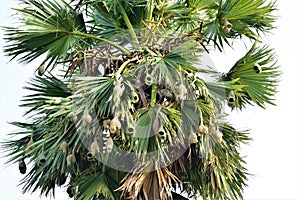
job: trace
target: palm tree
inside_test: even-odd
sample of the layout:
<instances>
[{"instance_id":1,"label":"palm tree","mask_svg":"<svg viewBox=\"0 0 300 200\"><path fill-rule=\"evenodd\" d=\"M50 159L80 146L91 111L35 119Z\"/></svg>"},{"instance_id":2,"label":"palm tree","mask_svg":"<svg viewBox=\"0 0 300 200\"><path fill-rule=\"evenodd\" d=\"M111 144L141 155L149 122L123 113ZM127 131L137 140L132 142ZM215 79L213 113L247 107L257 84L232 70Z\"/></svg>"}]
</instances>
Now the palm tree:
<instances>
[{"instance_id":1,"label":"palm tree","mask_svg":"<svg viewBox=\"0 0 300 200\"><path fill-rule=\"evenodd\" d=\"M274 3L263 0L175 0L171 1L159 0L72 0L68 2L61 0L20 0L20 8L16 8L18 19L18 26L4 27L7 44L4 48L7 56L26 64L42 56L43 62L37 68L37 74L25 88L32 92L22 100L22 107L28 107L27 122L12 122L22 130L10 134L18 138L9 140L2 144L9 157L8 163L18 163L21 174L26 174L21 182L24 192L38 191L46 196L58 186L65 186L69 196L79 200L92 199L185 199L200 196L204 199L240 199L246 183L248 173L243 159L238 150L242 143L248 143L250 139L248 131L239 131L226 120L225 107L242 110L248 105L256 105L265 108L266 104L273 104L279 73L273 49L261 43L261 35L271 31L276 18L272 13L276 9ZM249 38L252 44L247 53L235 63L227 73L221 73L211 67L204 67L202 57L213 51L221 51L238 40L245 40ZM54 68L57 72L54 76Z\"/></svg>"}]
</instances>

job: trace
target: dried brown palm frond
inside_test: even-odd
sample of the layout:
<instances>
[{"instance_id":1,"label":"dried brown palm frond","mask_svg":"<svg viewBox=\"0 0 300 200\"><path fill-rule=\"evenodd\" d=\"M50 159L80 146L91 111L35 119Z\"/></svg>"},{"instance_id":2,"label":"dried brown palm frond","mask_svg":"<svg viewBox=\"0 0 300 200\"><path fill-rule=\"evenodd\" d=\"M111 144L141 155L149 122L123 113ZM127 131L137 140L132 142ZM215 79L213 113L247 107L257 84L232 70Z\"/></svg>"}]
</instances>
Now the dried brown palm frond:
<instances>
[{"instance_id":1,"label":"dried brown palm frond","mask_svg":"<svg viewBox=\"0 0 300 200\"><path fill-rule=\"evenodd\" d=\"M122 186L118 190L123 190L122 194L124 197L125 193L129 193L130 199L135 200L167 200L172 199L172 191L174 187L180 183L180 181L175 175L171 173L167 167L157 169L153 171L149 171L150 168L153 167L154 163L149 163L137 168L133 173L127 174L123 180Z\"/></svg>"}]
</instances>

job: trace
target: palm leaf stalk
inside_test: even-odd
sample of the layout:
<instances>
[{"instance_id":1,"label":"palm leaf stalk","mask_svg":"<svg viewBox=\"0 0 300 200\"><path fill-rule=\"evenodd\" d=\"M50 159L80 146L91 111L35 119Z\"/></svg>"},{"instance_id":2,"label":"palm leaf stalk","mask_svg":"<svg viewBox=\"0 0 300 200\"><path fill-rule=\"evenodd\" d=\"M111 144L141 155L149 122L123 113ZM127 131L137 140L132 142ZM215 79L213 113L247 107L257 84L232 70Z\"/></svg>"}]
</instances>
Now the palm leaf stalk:
<instances>
[{"instance_id":1,"label":"palm leaf stalk","mask_svg":"<svg viewBox=\"0 0 300 200\"><path fill-rule=\"evenodd\" d=\"M65 186L69 197L81 200L112 199L184 199L201 197L203 199L242 199L249 173L245 167L245 159L240 155L239 148L250 141L249 130L239 130L228 122L224 108L241 109L255 104L263 108L268 104L275 105L274 96L280 73L277 66L275 52L271 47L262 44L260 34L273 30L275 3L262 0L222 0L218 1L204 0L153 1L121 0L86 1L20 0L23 7L16 9L20 26L4 27L7 44L4 48L6 55L23 63L29 63L41 56L47 55L38 68L39 75L31 79L25 89L31 93L23 98L21 106L28 108L26 122L11 122L21 130L9 134L16 137L2 143L2 147L9 157L7 162L13 164L18 163L20 172L25 175L21 182L23 192L38 191L43 195L55 194L55 188ZM221 73L216 70L203 65L201 58L215 46L222 51L226 46L249 37L253 44L245 55L237 61L227 73ZM50 71L55 68L61 70L64 74L53 75ZM201 75L213 77L208 81Z\"/></svg>"}]
</instances>

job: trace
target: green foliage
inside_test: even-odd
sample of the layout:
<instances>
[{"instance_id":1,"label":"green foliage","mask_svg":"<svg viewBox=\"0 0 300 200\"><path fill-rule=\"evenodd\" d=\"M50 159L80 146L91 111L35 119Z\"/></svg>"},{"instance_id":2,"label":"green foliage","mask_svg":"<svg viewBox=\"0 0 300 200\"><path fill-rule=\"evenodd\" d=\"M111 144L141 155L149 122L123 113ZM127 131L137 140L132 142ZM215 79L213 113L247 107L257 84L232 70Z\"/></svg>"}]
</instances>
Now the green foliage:
<instances>
[{"instance_id":1,"label":"green foliage","mask_svg":"<svg viewBox=\"0 0 300 200\"><path fill-rule=\"evenodd\" d=\"M21 182L24 192L38 191L46 196L58 186L66 185L69 196L80 200L99 199L186 199L181 193L194 197L200 196L204 199L242 199L248 173L243 158L239 152L240 145L248 143L251 139L248 131L240 131L227 122L224 107L242 109L248 104L256 104L264 109L268 103L274 105L274 96L280 73L276 61L274 50L268 46L260 44L260 35L272 30L275 17L272 12L276 9L274 3L261 0L222 0L218 1L204 0L183 0L169 1L153 0L145 1L127 0L79 1L21 0L23 7L15 9L19 14L19 26L4 27L7 44L4 48L6 55L27 64L45 54L46 73L43 68L39 67L39 75L32 79L25 88L31 93L23 98L21 106L28 108L26 122L12 122L20 130L9 134L16 137L5 142L1 145L9 157L8 163L20 163L32 166ZM210 41L222 51L225 41L228 45L245 36L253 40L253 45L247 53L235 63L228 73L221 74L213 69L208 69L200 62L204 53L212 51ZM119 163L133 153L132 169L127 172L110 167L109 161ZM50 74L48 67L61 69L66 73L64 78ZM169 153L173 153L185 149L178 158L172 160ZM152 162L143 162L149 153L153 153ZM213 77L210 81L200 78L202 74ZM126 156L120 155L119 150L127 152ZM168 162L166 166L159 166L164 162Z\"/></svg>"},{"instance_id":2,"label":"green foliage","mask_svg":"<svg viewBox=\"0 0 300 200\"><path fill-rule=\"evenodd\" d=\"M49 65L53 64L59 59L66 58L68 51L73 48L77 48L83 42L81 38L73 34L75 32L86 32L83 16L82 14L78 14L74 9L65 2L59 3L56 1L39 1L32 0L28 1L22 1L25 7L20 9L14 9L21 14L20 23L20 27L6 27L6 39L13 42L12 44L5 47L5 52L10 56L16 57L22 54L24 55L19 58L20 61L28 63L34 60L45 53L48 53L44 62L49 61Z\"/></svg>"},{"instance_id":3,"label":"green foliage","mask_svg":"<svg viewBox=\"0 0 300 200\"><path fill-rule=\"evenodd\" d=\"M254 1L250 0L242 0L244 1L236 0L221 0L216 17L214 20L207 24L206 35L208 37L218 41L221 47L224 40L230 46L229 40L243 35L252 39L256 39L259 37L255 32L259 33L262 32L264 33L269 30L273 28L272 24L276 18L271 14L275 9L274 3L270 3L266 4L266 2L262 0L258 0ZM232 24L232 28L226 30L226 20Z\"/></svg>"},{"instance_id":4,"label":"green foliage","mask_svg":"<svg viewBox=\"0 0 300 200\"><path fill-rule=\"evenodd\" d=\"M119 180L115 180L115 174L112 172L109 173L95 173L85 176L81 177L75 181L78 182L78 191L80 191L77 198L78 200L93 199L99 199L101 196L107 199L111 199L114 200L119 199L117 195L120 195L113 190L118 186Z\"/></svg>"},{"instance_id":5,"label":"green foliage","mask_svg":"<svg viewBox=\"0 0 300 200\"><path fill-rule=\"evenodd\" d=\"M222 79L229 80L240 78L236 83L238 85L244 85L243 89L238 90L234 93L236 97L236 102L232 107L237 107L241 109L246 103L251 103L251 101L264 108L266 103L274 105L273 101L274 101L273 97L276 91L275 89L277 85L279 75L280 75L275 57L274 56L274 51L267 46L261 47L257 47L255 42L252 47L243 58L238 61ZM256 69L257 66L260 69Z\"/></svg>"}]
</instances>

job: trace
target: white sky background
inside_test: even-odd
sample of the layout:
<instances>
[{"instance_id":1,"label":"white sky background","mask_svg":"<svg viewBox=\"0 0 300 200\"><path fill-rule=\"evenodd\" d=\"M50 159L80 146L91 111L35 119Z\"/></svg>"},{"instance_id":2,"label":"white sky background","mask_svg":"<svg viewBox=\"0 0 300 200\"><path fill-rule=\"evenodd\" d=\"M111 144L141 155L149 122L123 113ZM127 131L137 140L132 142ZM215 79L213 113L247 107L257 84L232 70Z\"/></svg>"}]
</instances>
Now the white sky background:
<instances>
[{"instance_id":1,"label":"white sky background","mask_svg":"<svg viewBox=\"0 0 300 200\"><path fill-rule=\"evenodd\" d=\"M278 0L277 5L280 10L279 15L281 16L275 25L279 28L273 31L274 34L268 36L268 43L276 50L283 73L276 97L278 106L268 106L267 110L255 107L250 107L242 112L236 112L232 114L231 118L234 125L242 129L246 129L251 128L251 136L253 140L250 144L242 149L242 154L246 156L247 166L249 172L253 175L248 182L249 186L245 190L244 195L245 199L252 200L300 200L300 132L299 128L300 120L300 25L300 0ZM18 107L21 97L26 93L22 88L33 75L39 64L31 64L24 66L15 62L9 62L8 58L3 56L2 47L4 45L2 29L1 31L0 48L0 124L0 142L8 138L7 134L17 129L6 122L21 121L24 110ZM34 194L21 194L21 186L17 187L18 183L24 175L19 174L18 165L3 165L7 158L0 158L0 200L24 200L45 199L47 198L40 198L38 193ZM218 69L230 68L245 52L245 48L241 43L235 46L235 50L227 49L225 53L215 53L210 56ZM15 6L15 0L0 0L0 26L11 24L9 8ZM69 199L65 192L66 188L62 188L61 190L57 190L56 199L61 200ZM1 157L5 156L2 151Z\"/></svg>"}]
</instances>

